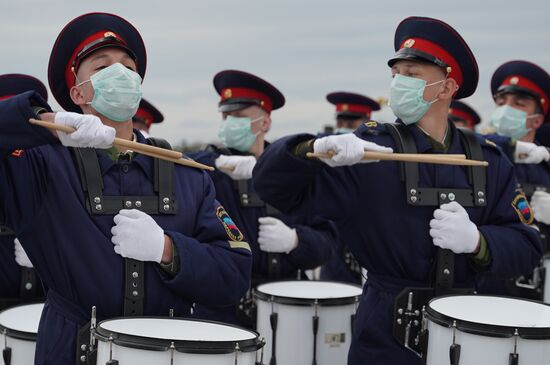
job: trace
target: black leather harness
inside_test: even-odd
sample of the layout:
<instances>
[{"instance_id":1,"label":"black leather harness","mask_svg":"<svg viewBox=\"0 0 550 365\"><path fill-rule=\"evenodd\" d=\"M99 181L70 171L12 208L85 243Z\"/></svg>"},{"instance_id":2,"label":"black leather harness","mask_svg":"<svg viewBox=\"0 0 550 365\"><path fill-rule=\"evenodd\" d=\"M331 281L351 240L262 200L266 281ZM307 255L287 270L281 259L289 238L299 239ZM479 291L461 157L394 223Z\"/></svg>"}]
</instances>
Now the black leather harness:
<instances>
[{"instance_id":1,"label":"black leather harness","mask_svg":"<svg viewBox=\"0 0 550 365\"><path fill-rule=\"evenodd\" d=\"M74 156L80 174L81 182L85 195L87 209L90 215L115 215L122 209L137 209L148 214L174 215L179 210L173 190L174 172L174 163L154 158L154 186L155 196L103 196L103 180L98 158L95 149L87 148L73 148ZM125 258L125 275L123 316L136 316L143 315L144 289L144 262L132 259ZM77 346L77 363L94 363L94 355L87 346L90 341L90 323L80 329ZM150 143L155 146L171 150L170 144L165 140L154 138L149 138Z\"/></svg>"},{"instance_id":2,"label":"black leather harness","mask_svg":"<svg viewBox=\"0 0 550 365\"><path fill-rule=\"evenodd\" d=\"M423 360L425 361L428 331L421 331L421 320L422 310L428 303L431 298L445 294L471 292L471 289L460 289L454 288L454 255L452 251L445 249L437 249L437 255L435 273L435 282L432 288L406 288L396 297L394 312L394 337L404 346L419 354L423 354ZM471 189L457 188L448 188L420 187L418 163L412 162L402 162L401 167L401 178L406 187L407 203L414 206L429 206L438 207L443 204L455 201L464 207L481 207L486 206L486 171L484 167L468 166L468 178ZM416 143L411 133L404 124L385 124L387 130L395 141L397 152L406 153L417 153ZM467 158L475 160L484 160L481 146L474 133L460 129L454 129L459 135Z\"/></svg>"}]
</instances>

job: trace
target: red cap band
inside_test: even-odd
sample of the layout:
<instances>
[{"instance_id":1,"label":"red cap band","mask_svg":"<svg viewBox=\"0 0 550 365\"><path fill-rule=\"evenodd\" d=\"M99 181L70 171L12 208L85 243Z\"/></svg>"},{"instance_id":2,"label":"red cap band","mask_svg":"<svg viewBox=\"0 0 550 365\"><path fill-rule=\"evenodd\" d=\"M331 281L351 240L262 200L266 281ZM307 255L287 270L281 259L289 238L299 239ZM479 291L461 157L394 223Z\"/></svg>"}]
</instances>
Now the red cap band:
<instances>
[{"instance_id":1,"label":"red cap band","mask_svg":"<svg viewBox=\"0 0 550 365\"><path fill-rule=\"evenodd\" d=\"M438 45L430 41L424 39L418 38L409 38L401 44L400 48L410 48L419 50L428 54L441 60L446 64L451 67L451 71L447 76L453 78L460 87L463 83L463 74L458 62L446 50L442 48Z\"/></svg>"},{"instance_id":2,"label":"red cap band","mask_svg":"<svg viewBox=\"0 0 550 365\"><path fill-rule=\"evenodd\" d=\"M272 102L270 98L265 94L253 89L241 88L224 88L221 93L221 102L226 101L232 99L253 99L260 100L260 105L263 109L269 113L271 113L272 109Z\"/></svg>"},{"instance_id":3,"label":"red cap band","mask_svg":"<svg viewBox=\"0 0 550 365\"><path fill-rule=\"evenodd\" d=\"M507 77L503 82L501 86L507 86L509 85L516 86L530 90L536 94L540 97L539 102L543 110L545 115L547 115L550 107L549 103L549 99L542 89L540 88L534 83L528 79L522 76L517 75L513 75Z\"/></svg>"}]
</instances>

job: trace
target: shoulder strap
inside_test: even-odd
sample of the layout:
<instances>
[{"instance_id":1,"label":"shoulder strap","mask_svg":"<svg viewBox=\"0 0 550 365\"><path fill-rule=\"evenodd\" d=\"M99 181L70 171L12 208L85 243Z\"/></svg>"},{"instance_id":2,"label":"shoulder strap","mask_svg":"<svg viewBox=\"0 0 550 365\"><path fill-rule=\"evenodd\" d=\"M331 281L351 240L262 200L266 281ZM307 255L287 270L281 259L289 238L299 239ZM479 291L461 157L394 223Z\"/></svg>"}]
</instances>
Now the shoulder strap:
<instances>
[{"instance_id":1,"label":"shoulder strap","mask_svg":"<svg viewBox=\"0 0 550 365\"><path fill-rule=\"evenodd\" d=\"M473 188L474 206L486 206L486 201L485 197L486 193L486 179L487 167L471 166L468 168L469 180ZM460 138L466 153L467 158L482 161L484 157L480 142L474 133L474 132L468 130L456 128L455 130L459 133Z\"/></svg>"}]
</instances>

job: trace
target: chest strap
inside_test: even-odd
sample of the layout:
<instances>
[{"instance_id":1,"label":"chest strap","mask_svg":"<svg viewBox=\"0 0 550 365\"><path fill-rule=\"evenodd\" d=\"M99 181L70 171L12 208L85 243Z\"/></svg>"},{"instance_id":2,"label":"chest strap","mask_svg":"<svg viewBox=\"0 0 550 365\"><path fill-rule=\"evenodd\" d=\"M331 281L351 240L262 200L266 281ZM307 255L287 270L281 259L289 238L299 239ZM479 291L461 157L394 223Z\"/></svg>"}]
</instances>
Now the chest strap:
<instances>
[{"instance_id":1,"label":"chest strap","mask_svg":"<svg viewBox=\"0 0 550 365\"><path fill-rule=\"evenodd\" d=\"M418 163L408 162L401 162L401 178L405 181L408 204L416 206L431 206L438 207L443 204L455 201L464 207L481 207L486 205L486 170L482 167L468 167L468 179L471 189L457 188L433 188L419 187L419 172ZM448 249L438 249L436 265L435 288L437 294L441 294L451 289L454 283L454 254ZM417 153L415 139L405 125L387 123L386 127L396 143L397 151L404 153ZM483 153L479 142L473 133L459 129L453 129L459 134L467 159L483 160Z\"/></svg>"},{"instance_id":2,"label":"chest strap","mask_svg":"<svg viewBox=\"0 0 550 365\"><path fill-rule=\"evenodd\" d=\"M137 209L148 214L168 214L172 215L177 213L176 199L173 193L173 178L174 168L173 163L154 159L154 190L157 195L149 196L103 196L104 185L98 158L95 150L88 148L75 148L74 153L80 173L82 186L86 196L87 208L91 215L115 215L122 209ZM124 316L137 316L143 314L144 284L144 263L141 261L125 258L125 284L124 307L123 312ZM168 143L158 139L150 139L152 144L165 148Z\"/></svg>"}]
</instances>

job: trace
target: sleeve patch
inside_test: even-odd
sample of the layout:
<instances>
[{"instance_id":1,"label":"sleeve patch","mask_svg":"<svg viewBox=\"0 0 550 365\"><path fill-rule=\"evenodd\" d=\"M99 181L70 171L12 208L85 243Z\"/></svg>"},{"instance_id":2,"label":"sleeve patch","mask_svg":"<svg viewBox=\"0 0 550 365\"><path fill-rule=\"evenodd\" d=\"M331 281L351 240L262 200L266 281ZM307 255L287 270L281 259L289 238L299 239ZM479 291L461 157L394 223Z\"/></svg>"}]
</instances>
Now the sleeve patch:
<instances>
[{"instance_id":1,"label":"sleeve patch","mask_svg":"<svg viewBox=\"0 0 550 365\"><path fill-rule=\"evenodd\" d=\"M24 150L18 149L20 150L14 150L11 154L12 157L22 157L24 153Z\"/></svg>"},{"instance_id":2,"label":"sleeve patch","mask_svg":"<svg viewBox=\"0 0 550 365\"><path fill-rule=\"evenodd\" d=\"M251 251L250 247L248 243L243 241L228 241L229 244L232 249L235 249L240 248L245 249L249 251Z\"/></svg>"},{"instance_id":3,"label":"sleeve patch","mask_svg":"<svg viewBox=\"0 0 550 365\"><path fill-rule=\"evenodd\" d=\"M239 242L243 241L244 237L242 233L238 228L226 211L221 205L216 210L216 215L222 224L227 234L231 241L235 241Z\"/></svg>"},{"instance_id":4,"label":"sleeve patch","mask_svg":"<svg viewBox=\"0 0 550 365\"><path fill-rule=\"evenodd\" d=\"M528 225L532 224L534 220L534 215L523 192L518 189L517 195L514 199L511 205L517 213L521 222Z\"/></svg>"}]
</instances>

